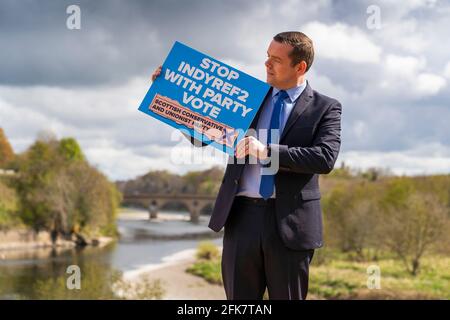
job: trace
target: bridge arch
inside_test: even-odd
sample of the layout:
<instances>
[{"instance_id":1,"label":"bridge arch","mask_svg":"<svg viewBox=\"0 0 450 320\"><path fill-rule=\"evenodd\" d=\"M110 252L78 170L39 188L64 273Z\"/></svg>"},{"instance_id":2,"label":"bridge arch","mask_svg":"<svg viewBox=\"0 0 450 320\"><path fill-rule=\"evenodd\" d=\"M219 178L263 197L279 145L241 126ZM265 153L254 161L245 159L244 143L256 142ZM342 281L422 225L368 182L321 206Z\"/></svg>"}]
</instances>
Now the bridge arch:
<instances>
[{"instance_id":1,"label":"bridge arch","mask_svg":"<svg viewBox=\"0 0 450 320\"><path fill-rule=\"evenodd\" d=\"M162 207L168 203L175 202L182 203L188 210L190 214L190 220L193 222L198 222L199 220L201 210L206 206L214 204L216 196L192 194L135 194L133 195L125 195L123 200L124 204L131 204L135 205L137 204L148 209L149 213L149 219L153 219L157 218L158 213Z\"/></svg>"}]
</instances>

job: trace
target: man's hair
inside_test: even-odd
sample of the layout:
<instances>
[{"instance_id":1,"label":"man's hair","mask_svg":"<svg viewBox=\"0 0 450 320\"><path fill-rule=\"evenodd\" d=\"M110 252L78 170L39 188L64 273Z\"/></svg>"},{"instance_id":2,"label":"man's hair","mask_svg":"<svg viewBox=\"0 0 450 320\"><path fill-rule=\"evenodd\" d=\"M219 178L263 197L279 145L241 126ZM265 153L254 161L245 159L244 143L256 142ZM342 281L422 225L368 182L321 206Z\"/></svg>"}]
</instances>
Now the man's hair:
<instances>
[{"instance_id":1,"label":"man's hair","mask_svg":"<svg viewBox=\"0 0 450 320\"><path fill-rule=\"evenodd\" d=\"M294 66L302 61L305 61L307 65L306 72L308 71L312 64L314 59L314 49L312 40L302 32L292 31L283 32L276 35L272 38L277 42L292 45L293 49L289 55L291 59L291 65Z\"/></svg>"}]
</instances>

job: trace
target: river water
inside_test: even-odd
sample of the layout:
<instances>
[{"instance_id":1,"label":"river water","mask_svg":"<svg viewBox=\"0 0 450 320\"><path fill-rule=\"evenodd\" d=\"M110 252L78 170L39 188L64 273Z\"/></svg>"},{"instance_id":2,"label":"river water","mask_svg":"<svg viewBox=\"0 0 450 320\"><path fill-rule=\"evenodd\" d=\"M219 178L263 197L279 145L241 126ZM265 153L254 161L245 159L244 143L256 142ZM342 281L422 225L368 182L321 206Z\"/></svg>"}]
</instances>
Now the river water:
<instances>
[{"instance_id":1,"label":"river water","mask_svg":"<svg viewBox=\"0 0 450 320\"><path fill-rule=\"evenodd\" d=\"M200 223L194 224L188 221L188 212L164 212L157 221L148 221L146 212L142 210L129 209L121 212L117 224L121 236L118 241L101 248L89 247L82 249L60 249L56 250L48 249L20 250L14 253L13 257L3 258L0 251L0 299L28 299L55 298L62 299L67 298L64 289L60 295L55 286L71 275L66 272L69 265L76 265L80 267L82 278L82 283L93 292L86 298L96 298L95 291L108 284L103 282L111 281L106 275L110 275L112 270L120 272L125 276L138 275L142 272L159 266L169 257L176 257L181 252L193 251L201 241L210 241L218 246L222 245L222 234L216 234L207 228L208 217L201 217ZM183 237L188 239L169 239Z\"/></svg>"}]
</instances>

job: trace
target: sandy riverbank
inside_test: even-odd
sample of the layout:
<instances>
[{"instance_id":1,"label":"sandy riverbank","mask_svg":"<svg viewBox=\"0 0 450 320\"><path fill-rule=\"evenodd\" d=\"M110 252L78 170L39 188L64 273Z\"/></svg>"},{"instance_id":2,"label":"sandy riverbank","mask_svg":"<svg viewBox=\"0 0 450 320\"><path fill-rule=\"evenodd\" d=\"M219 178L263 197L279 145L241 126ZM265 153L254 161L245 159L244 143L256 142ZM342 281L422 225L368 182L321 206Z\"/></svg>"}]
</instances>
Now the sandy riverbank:
<instances>
[{"instance_id":1,"label":"sandy riverbank","mask_svg":"<svg viewBox=\"0 0 450 320\"><path fill-rule=\"evenodd\" d=\"M166 291L163 299L170 300L221 300L226 299L224 290L222 286L211 284L202 278L185 272L185 271L195 260L190 261L185 261L147 273L144 276L151 280L160 279L163 287Z\"/></svg>"},{"instance_id":2,"label":"sandy riverbank","mask_svg":"<svg viewBox=\"0 0 450 320\"><path fill-rule=\"evenodd\" d=\"M226 298L223 286L211 284L202 278L186 272L186 269L195 262L195 249L188 249L164 258L162 263L146 266L134 271L129 271L124 274L124 279L128 281L135 282L145 278L151 281L160 280L165 292L163 299L168 300L222 300Z\"/></svg>"}]
</instances>

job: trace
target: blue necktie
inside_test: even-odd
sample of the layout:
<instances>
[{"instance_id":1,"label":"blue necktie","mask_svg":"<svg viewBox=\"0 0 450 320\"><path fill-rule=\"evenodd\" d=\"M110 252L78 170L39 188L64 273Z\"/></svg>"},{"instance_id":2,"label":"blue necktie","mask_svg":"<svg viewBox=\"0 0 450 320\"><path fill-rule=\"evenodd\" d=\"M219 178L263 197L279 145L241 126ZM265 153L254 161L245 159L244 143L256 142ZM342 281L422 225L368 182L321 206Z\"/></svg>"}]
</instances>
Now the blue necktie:
<instances>
[{"instance_id":1,"label":"blue necktie","mask_svg":"<svg viewBox=\"0 0 450 320\"><path fill-rule=\"evenodd\" d=\"M288 96L287 92L283 90L278 92L278 97L273 109L271 118L269 131L267 137L267 144L271 144L271 129L280 129L280 115L284 105L284 101ZM261 180L259 192L262 197L266 200L272 196L274 189L274 175L261 175Z\"/></svg>"}]
</instances>

